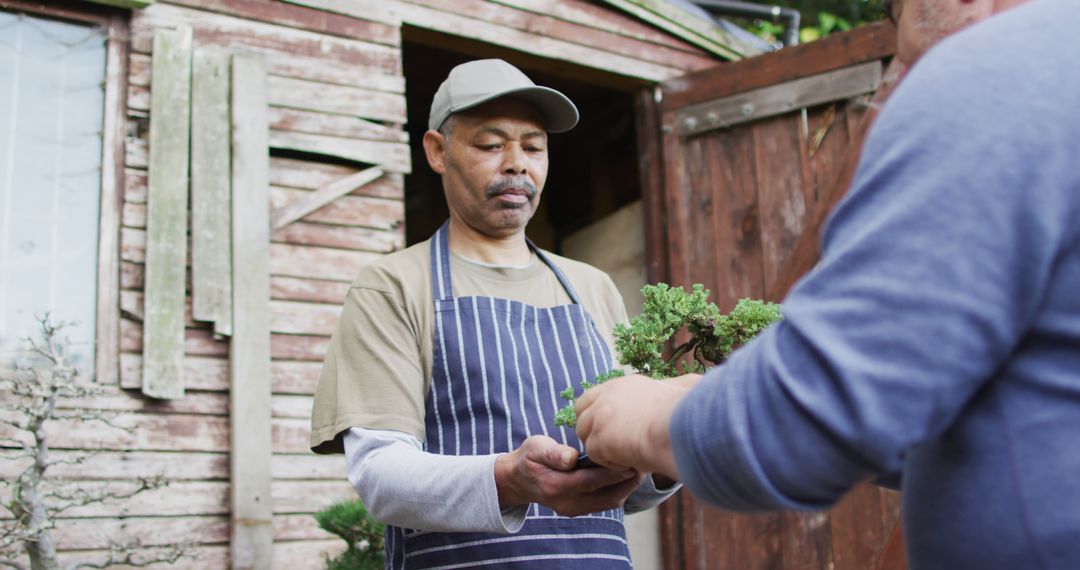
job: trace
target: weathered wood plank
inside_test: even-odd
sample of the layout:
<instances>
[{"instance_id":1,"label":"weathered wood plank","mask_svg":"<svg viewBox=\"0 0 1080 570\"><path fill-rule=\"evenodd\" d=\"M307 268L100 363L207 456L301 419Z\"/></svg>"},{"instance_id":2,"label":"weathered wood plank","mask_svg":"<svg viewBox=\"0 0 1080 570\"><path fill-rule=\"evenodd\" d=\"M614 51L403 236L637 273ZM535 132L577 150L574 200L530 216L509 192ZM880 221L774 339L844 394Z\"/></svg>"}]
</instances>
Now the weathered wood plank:
<instances>
[{"instance_id":1,"label":"weathered wood plank","mask_svg":"<svg viewBox=\"0 0 1080 570\"><path fill-rule=\"evenodd\" d=\"M372 198L361 194L366 188L361 187L348 196L343 197L305 216L303 221L341 226L355 229L362 228L381 231L390 235L400 235L404 219L404 205L402 201L393 199ZM129 202L124 205L123 211L122 248L127 250L124 259L131 261L144 261L145 235L146 206L137 202ZM271 204L275 209L285 207L295 201L304 199L311 192L289 188L271 187ZM356 248L382 251L381 247L372 246ZM382 243L386 238L371 234L373 239ZM380 185L380 179L366 186Z\"/></svg>"},{"instance_id":2,"label":"weathered wood plank","mask_svg":"<svg viewBox=\"0 0 1080 570\"><path fill-rule=\"evenodd\" d=\"M383 176L384 171L378 168L370 168L343 178L316 190L301 198L273 211L271 217L271 230L278 230L335 200Z\"/></svg>"},{"instance_id":3,"label":"weathered wood plank","mask_svg":"<svg viewBox=\"0 0 1080 570\"><path fill-rule=\"evenodd\" d=\"M270 313L269 324L271 331L277 333L329 335L333 333L341 308L341 303L320 303L285 301L270 301L268 309ZM141 321L144 315L144 295L138 291L125 290L121 292L121 311L128 320ZM198 326L189 318L188 327Z\"/></svg>"},{"instance_id":4,"label":"weathered wood plank","mask_svg":"<svg viewBox=\"0 0 1080 570\"><path fill-rule=\"evenodd\" d=\"M491 0L495 3L509 6L539 14L546 14L567 22L613 33L646 42L661 45L695 54L705 55L705 51L628 15L624 15L599 5L593 4L583 0Z\"/></svg>"},{"instance_id":5,"label":"weathered wood plank","mask_svg":"<svg viewBox=\"0 0 1080 570\"><path fill-rule=\"evenodd\" d=\"M192 32L187 26L173 30L158 30L154 36L155 57L153 67L155 89L152 94L152 106L155 111L150 124L150 163L148 189L146 292L147 304L143 392L152 397L166 399L181 398L184 392L182 364L184 329L184 294L187 222Z\"/></svg>"},{"instance_id":6,"label":"weathered wood plank","mask_svg":"<svg viewBox=\"0 0 1080 570\"><path fill-rule=\"evenodd\" d=\"M105 385L114 385L118 382L117 365L118 361L119 315L114 306L120 287L119 227L122 222L123 164L122 146L125 138L124 94L123 89L127 70L126 61L127 47L123 31L125 22L120 15L115 13L108 16L104 113L102 127L101 195L97 250L98 258L95 331L95 382Z\"/></svg>"},{"instance_id":7,"label":"weathered wood plank","mask_svg":"<svg viewBox=\"0 0 1080 570\"><path fill-rule=\"evenodd\" d=\"M713 130L727 128L750 121L755 121L804 108L874 92L882 80L882 64L877 60L748 91L688 106L677 111L675 121L675 128L681 136L690 136Z\"/></svg>"},{"instance_id":8,"label":"weathered wood plank","mask_svg":"<svg viewBox=\"0 0 1080 570\"><path fill-rule=\"evenodd\" d=\"M345 138L402 143L408 143L408 133L400 128L387 126L357 117L304 110L271 106L269 113L270 126L272 130L296 132Z\"/></svg>"},{"instance_id":9,"label":"weathered wood plank","mask_svg":"<svg viewBox=\"0 0 1080 570\"><path fill-rule=\"evenodd\" d=\"M144 281L144 265L134 263L127 261L121 261L121 289L137 289L142 290Z\"/></svg>"},{"instance_id":10,"label":"weathered wood plank","mask_svg":"<svg viewBox=\"0 0 1080 570\"><path fill-rule=\"evenodd\" d=\"M125 166L145 170L147 169L149 161L149 142L148 137L140 137L133 135L130 128L129 133L125 139L125 153L124 162Z\"/></svg>"},{"instance_id":11,"label":"weathered wood plank","mask_svg":"<svg viewBox=\"0 0 1080 570\"><path fill-rule=\"evenodd\" d=\"M780 514L781 534L782 538L780 568L833 568L831 545L831 537L829 525L830 517L827 512L810 512L804 513L784 512Z\"/></svg>"},{"instance_id":12,"label":"weathered wood plank","mask_svg":"<svg viewBox=\"0 0 1080 570\"><path fill-rule=\"evenodd\" d=\"M305 420L310 420L313 403L313 398L309 396L283 395L275 395L273 399L273 417L278 418L289 418Z\"/></svg>"},{"instance_id":13,"label":"weathered wood plank","mask_svg":"<svg viewBox=\"0 0 1080 570\"><path fill-rule=\"evenodd\" d=\"M265 53L271 60L267 62L268 72L272 75L302 79L336 85L351 86L392 93L405 93L404 78L399 74L389 74L381 70L365 66L327 60L316 56L308 57L281 52ZM131 70L129 77L129 84L144 88L150 86L150 56L145 53L131 52L129 59Z\"/></svg>"},{"instance_id":14,"label":"weathered wood plank","mask_svg":"<svg viewBox=\"0 0 1080 570\"><path fill-rule=\"evenodd\" d=\"M840 503L830 510L831 543L833 558L833 567L837 570L859 570L868 568L888 539L890 528L885 527L882 515L882 507L877 486L863 483L851 490Z\"/></svg>"},{"instance_id":15,"label":"weathered wood plank","mask_svg":"<svg viewBox=\"0 0 1080 570\"><path fill-rule=\"evenodd\" d=\"M284 107L398 123L405 123L407 119L404 94L389 93L363 88L336 85L281 76L269 76L269 102L275 106Z\"/></svg>"},{"instance_id":16,"label":"weathered wood plank","mask_svg":"<svg viewBox=\"0 0 1080 570\"><path fill-rule=\"evenodd\" d=\"M233 230L233 334L230 345L231 473L231 535L233 568L268 568L271 563L272 544L271 523L273 516L270 483L270 462L272 453L271 410L269 303L269 169L266 71L263 61L252 56L235 55L232 62Z\"/></svg>"},{"instance_id":17,"label":"weathered wood plank","mask_svg":"<svg viewBox=\"0 0 1080 570\"><path fill-rule=\"evenodd\" d=\"M298 362L282 360L276 360L271 363L271 375L273 394L290 394L310 396L315 392L322 366L322 362ZM192 390L205 390L224 391L229 389L228 371L229 363L226 359L220 358L189 355L184 358L185 370L192 380L191 386ZM122 353L120 359L120 376L121 386L125 388L138 387L141 383L141 356L130 353Z\"/></svg>"},{"instance_id":18,"label":"weathered wood plank","mask_svg":"<svg viewBox=\"0 0 1080 570\"><path fill-rule=\"evenodd\" d=\"M764 291L768 291L803 230L803 226L807 211L803 189L804 181L800 153L805 141L801 134L801 118L797 113L757 122L751 131L753 136L756 159L756 173L761 232L761 244L764 271L763 275Z\"/></svg>"},{"instance_id":19,"label":"weathered wood plank","mask_svg":"<svg viewBox=\"0 0 1080 570\"><path fill-rule=\"evenodd\" d=\"M146 225L146 208L145 204L133 203L124 203L122 208L121 221L122 226L126 228L145 229Z\"/></svg>"},{"instance_id":20,"label":"weathered wood plank","mask_svg":"<svg viewBox=\"0 0 1080 570\"><path fill-rule=\"evenodd\" d=\"M270 76L269 102L273 109L269 118L271 127L277 130L387 142L406 142L407 133L395 127L384 126L372 121L405 123L405 95L286 77ZM127 103L129 111L144 112L150 109L151 89L145 86L128 85Z\"/></svg>"},{"instance_id":21,"label":"weathered wood plank","mask_svg":"<svg viewBox=\"0 0 1080 570\"><path fill-rule=\"evenodd\" d=\"M824 39L723 66L723 73L707 70L684 75L664 82L661 86L663 91L662 110L667 111L745 91L810 76L864 62L876 60L892 55L896 48L895 27L886 22L868 25L847 33L832 35Z\"/></svg>"},{"instance_id":22,"label":"weathered wood plank","mask_svg":"<svg viewBox=\"0 0 1080 570\"><path fill-rule=\"evenodd\" d=\"M343 250L319 247L284 244L271 244L270 270L273 275L344 281L351 282L362 268L382 257L379 253Z\"/></svg>"},{"instance_id":23,"label":"weathered wood plank","mask_svg":"<svg viewBox=\"0 0 1080 570\"><path fill-rule=\"evenodd\" d=\"M55 450L150 451L228 452L235 455L235 448L230 447L230 419L220 416L131 412L122 414L111 421L125 430L94 422L57 418L46 427L46 435ZM303 454L309 452L310 419L274 418L272 422L273 451L277 453ZM4 424L0 426L0 436L16 441L26 441L30 435ZM13 420L17 418L14 411L0 410L0 419ZM268 458L265 468L268 482L272 464ZM270 503L268 495L264 502Z\"/></svg>"},{"instance_id":24,"label":"weathered wood plank","mask_svg":"<svg viewBox=\"0 0 1080 570\"><path fill-rule=\"evenodd\" d=\"M140 203L145 204L146 200L147 172L145 169L131 168L124 168L124 178L123 203Z\"/></svg>"},{"instance_id":25,"label":"weathered wood plank","mask_svg":"<svg viewBox=\"0 0 1080 570\"><path fill-rule=\"evenodd\" d=\"M282 301L273 301L271 305L271 313L270 322L271 330L280 333L319 335L329 336L334 332L341 312L341 304L323 304Z\"/></svg>"},{"instance_id":26,"label":"weathered wood plank","mask_svg":"<svg viewBox=\"0 0 1080 570\"><path fill-rule=\"evenodd\" d=\"M304 335L281 333L273 333L271 337L271 354L274 359L287 360L322 361L329 344L329 337L321 335ZM191 356L224 357L229 354L229 345L223 340L217 338L207 329L189 329L185 330L185 354ZM142 353L142 324L125 318L120 320L120 348L123 353Z\"/></svg>"},{"instance_id":27,"label":"weathered wood plank","mask_svg":"<svg viewBox=\"0 0 1080 570\"><path fill-rule=\"evenodd\" d=\"M700 18L691 14L682 8L663 1L651 0L602 0L608 4L632 14L645 21L703 49L720 57L731 60L760 55L760 52L753 51L753 46L747 45L725 30L716 26L714 22Z\"/></svg>"},{"instance_id":28,"label":"weathered wood plank","mask_svg":"<svg viewBox=\"0 0 1080 570\"><path fill-rule=\"evenodd\" d=\"M229 354L229 347L225 341L215 338L211 330L186 328L184 332L184 342L183 346L184 354L203 356L224 356ZM120 348L122 352L137 353L143 353L143 323L126 318L122 318L120 322Z\"/></svg>"},{"instance_id":29,"label":"weathered wood plank","mask_svg":"<svg viewBox=\"0 0 1080 570\"><path fill-rule=\"evenodd\" d=\"M143 492L126 499L76 506L64 511L57 520L97 517L186 516L227 515L229 511L229 482L170 482L167 486ZM356 498L356 493L343 476L337 480L323 481L275 481L272 488L276 515L313 513L336 502ZM57 485L53 488L61 492L72 493L78 491L94 494L120 494L129 493L138 487L134 481L77 481ZM9 498L10 488L0 488L0 497L6 502Z\"/></svg>"},{"instance_id":30,"label":"weathered wood plank","mask_svg":"<svg viewBox=\"0 0 1080 570\"><path fill-rule=\"evenodd\" d=\"M51 459L62 461L49 468L49 475L58 479L81 480L127 480L165 476L171 481L228 481L228 454L221 452L125 451L95 451L88 453L84 451L56 450L50 452ZM275 454L272 461L272 473L275 480L341 480L345 474L345 461L343 455L316 455L309 452L293 454ZM12 481L28 466L29 459L17 459L5 456L13 452L0 450L0 479ZM73 463L78 458L82 459L81 463Z\"/></svg>"},{"instance_id":31,"label":"weathered wood plank","mask_svg":"<svg viewBox=\"0 0 1080 570\"><path fill-rule=\"evenodd\" d=\"M158 4L133 14L131 28L131 46L135 52L150 53L152 49L150 38L154 29L179 25L189 25L193 30L195 42L201 47L227 48L259 53L266 56L271 67L284 58L318 60L366 67L386 75L401 76L401 57L399 48L321 34L166 4Z\"/></svg>"},{"instance_id":32,"label":"weathered wood plank","mask_svg":"<svg viewBox=\"0 0 1080 570\"><path fill-rule=\"evenodd\" d=\"M171 0L171 3L267 23L279 26L286 26L353 39L357 39L392 46L399 46L401 42L399 26L382 22L346 17L319 10L290 5L276 0Z\"/></svg>"},{"instance_id":33,"label":"weathered wood plank","mask_svg":"<svg viewBox=\"0 0 1080 570\"><path fill-rule=\"evenodd\" d=\"M84 409L155 413L206 415L228 415L228 405L226 397L220 393L197 392L185 394L185 398L174 400L158 400L139 394L122 391L119 387L114 386L104 394L92 398L66 399L58 403L57 408L63 410L73 410Z\"/></svg>"},{"instance_id":34,"label":"weathered wood plank","mask_svg":"<svg viewBox=\"0 0 1080 570\"><path fill-rule=\"evenodd\" d=\"M344 299L349 287L349 282L279 276L271 276L271 294L273 299L329 303L340 304ZM121 263L121 288L125 290L142 290L144 265L125 261Z\"/></svg>"},{"instance_id":35,"label":"weathered wood plank","mask_svg":"<svg viewBox=\"0 0 1080 570\"><path fill-rule=\"evenodd\" d=\"M269 141L271 148L293 150L346 159L369 165L375 165L386 170L406 174L411 172L411 154L407 144L378 141L371 141L283 131L271 131Z\"/></svg>"},{"instance_id":36,"label":"weathered wood plank","mask_svg":"<svg viewBox=\"0 0 1080 570\"><path fill-rule=\"evenodd\" d=\"M349 288L349 283L334 281L304 279L281 276L271 276L271 294L273 299L329 303L334 304L341 304L344 300Z\"/></svg>"},{"instance_id":37,"label":"weathered wood plank","mask_svg":"<svg viewBox=\"0 0 1080 570\"><path fill-rule=\"evenodd\" d=\"M191 197L192 219L191 223L192 261L192 313L196 320L212 322L216 334L230 335L232 331L231 196L231 146L229 142L230 110L229 106L230 80L229 55L223 52L196 50L194 54L192 86Z\"/></svg>"},{"instance_id":38,"label":"weathered wood plank","mask_svg":"<svg viewBox=\"0 0 1080 570\"><path fill-rule=\"evenodd\" d=\"M661 143L659 104L655 97L660 91L656 88L639 90L635 97L636 139L638 154L638 170L641 180L644 227L646 245L646 276L649 283L665 282L670 283L667 264L667 245L664 233L667 206L663 198L663 178L664 168Z\"/></svg>"},{"instance_id":39,"label":"weathered wood plank","mask_svg":"<svg viewBox=\"0 0 1080 570\"><path fill-rule=\"evenodd\" d=\"M363 228L299 222L295 222L271 234L271 240L277 243L323 246L343 249L372 251L382 253L389 253L404 247L405 239L402 226L395 230L387 231ZM272 297L275 297L273 282L271 285Z\"/></svg>"},{"instance_id":40,"label":"weathered wood plank","mask_svg":"<svg viewBox=\"0 0 1080 570\"><path fill-rule=\"evenodd\" d=\"M309 222L360 227L389 231L400 230L404 221L404 205L403 201L357 196L345 196L328 204L304 217L304 221ZM271 202L274 209L280 208L307 195L307 191L273 187L271 191Z\"/></svg>"},{"instance_id":41,"label":"weathered wood plank","mask_svg":"<svg viewBox=\"0 0 1080 570\"><path fill-rule=\"evenodd\" d=\"M122 519L66 519L59 522L54 532L55 542L73 550L89 550L106 548L112 543L127 543L136 542L143 546L167 546L188 541L205 544L224 544L229 542L230 530L227 516L200 516L196 517L134 517ZM308 514L276 516L269 534L272 540L316 540L332 538L334 536L319 529L314 518ZM272 554L272 543L268 543L266 557L270 558Z\"/></svg>"},{"instance_id":42,"label":"weathered wood plank","mask_svg":"<svg viewBox=\"0 0 1080 570\"><path fill-rule=\"evenodd\" d=\"M730 310L740 298L750 296L757 297L764 294L764 283L759 202L757 192L760 183L756 178L756 165L753 132L745 130L735 130L705 137L711 145L706 153L710 177L705 179L691 176L705 187L712 202L712 219L714 242L694 241L691 267L696 264L695 259L717 257L716 273L700 282L712 285L714 302L724 311ZM725 245L715 247L705 243ZM723 254L716 248L723 247Z\"/></svg>"},{"instance_id":43,"label":"weathered wood plank","mask_svg":"<svg viewBox=\"0 0 1080 570\"><path fill-rule=\"evenodd\" d=\"M345 547L344 542L339 539L319 540L275 542L273 553L275 564L283 568L291 568L300 569L310 567L313 561L321 561L327 556L332 557L338 555ZM206 546L201 545L191 549L191 556L179 560L173 564L157 563L139 567L151 570L203 570L209 568L229 568L229 550L227 546L221 545ZM63 567L74 567L77 563L104 564L109 558L109 550L86 550L70 551L60 550L57 555ZM166 548L142 548L138 550L147 558L157 558L169 552Z\"/></svg>"},{"instance_id":44,"label":"weathered wood plank","mask_svg":"<svg viewBox=\"0 0 1080 570\"><path fill-rule=\"evenodd\" d=\"M322 362L329 348L331 337L319 336L276 334L271 337L272 350L275 357L285 360Z\"/></svg>"},{"instance_id":45,"label":"weathered wood plank","mask_svg":"<svg viewBox=\"0 0 1080 570\"><path fill-rule=\"evenodd\" d=\"M289 2L362 18L374 11L386 10L388 6L393 6L392 12L401 16L403 24L518 51L525 45L531 54L544 58L567 61L592 69L645 81L659 81L681 75L685 72L674 66L656 64L606 51L600 47L586 46L477 20L468 15L439 10L402 1L390 0L288 0Z\"/></svg>"},{"instance_id":46,"label":"weathered wood plank","mask_svg":"<svg viewBox=\"0 0 1080 570\"><path fill-rule=\"evenodd\" d=\"M719 63L714 57L700 53L690 53L684 50L670 48L664 44L646 43L627 36L600 29L572 24L547 14L521 10L506 4L501 5L487 0L406 0L411 3L450 13L465 14L478 21L542 37L556 39L583 46L599 47L611 53L634 58L641 61L676 67L688 71L697 70L715 66Z\"/></svg>"},{"instance_id":47,"label":"weathered wood plank","mask_svg":"<svg viewBox=\"0 0 1080 570\"><path fill-rule=\"evenodd\" d=\"M857 149L853 149L842 162L835 175L834 182L827 186L827 195L821 197L816 208L809 216L805 224L806 229L793 247L789 257L789 261L777 275L767 298L778 300L782 299L793 284L816 263L819 257L819 237L829 213L847 191L858 163L859 153ZM852 141L861 141L876 116L876 111L885 101L897 84L905 69L901 63L894 59L885 73L881 88L875 94L871 102L870 111L864 115L849 136Z\"/></svg>"},{"instance_id":48,"label":"weathered wood plank","mask_svg":"<svg viewBox=\"0 0 1080 570\"><path fill-rule=\"evenodd\" d=\"M283 186L292 188L314 190L338 179L359 171L356 167L277 157L271 157L271 185ZM391 172L378 180L355 191L355 195L404 200L404 175Z\"/></svg>"}]
</instances>

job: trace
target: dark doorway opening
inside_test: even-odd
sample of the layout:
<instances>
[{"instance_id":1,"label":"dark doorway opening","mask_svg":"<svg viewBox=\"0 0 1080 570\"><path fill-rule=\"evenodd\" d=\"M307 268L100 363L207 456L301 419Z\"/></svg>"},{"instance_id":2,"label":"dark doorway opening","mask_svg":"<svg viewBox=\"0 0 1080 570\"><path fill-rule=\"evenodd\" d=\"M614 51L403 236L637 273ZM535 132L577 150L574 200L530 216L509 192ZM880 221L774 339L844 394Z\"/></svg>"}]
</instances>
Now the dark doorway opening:
<instances>
[{"instance_id":1,"label":"dark doorway opening","mask_svg":"<svg viewBox=\"0 0 1080 570\"><path fill-rule=\"evenodd\" d=\"M527 229L528 236L544 249L561 254L561 239L641 198L635 130L633 87L619 89L611 87L603 72L568 66L562 61L555 67L539 69L533 56L500 48L462 44L449 37L433 38L431 32L412 30L404 29L403 62L407 96L408 122L406 126L410 139L413 172L405 178L406 214L406 242L410 245L426 240L449 216L439 177L428 166L421 143L434 93L453 66L474 59L499 56L520 68L535 82L562 91L576 104L582 117L576 128L566 133L551 135L549 146L549 173L540 206ZM594 76L596 83L588 81Z\"/></svg>"}]
</instances>

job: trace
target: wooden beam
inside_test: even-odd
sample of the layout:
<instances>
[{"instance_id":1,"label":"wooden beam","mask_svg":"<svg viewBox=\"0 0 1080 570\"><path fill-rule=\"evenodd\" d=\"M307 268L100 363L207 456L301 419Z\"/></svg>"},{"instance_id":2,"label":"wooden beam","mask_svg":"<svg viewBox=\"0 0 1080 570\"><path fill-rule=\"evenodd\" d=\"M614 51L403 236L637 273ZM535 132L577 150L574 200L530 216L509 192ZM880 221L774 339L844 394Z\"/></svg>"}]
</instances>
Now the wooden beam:
<instances>
[{"instance_id":1,"label":"wooden beam","mask_svg":"<svg viewBox=\"0 0 1080 570\"><path fill-rule=\"evenodd\" d=\"M233 59L232 79L233 229L232 237L233 299L234 316L231 342L230 393L231 551L233 569L271 568L273 541L272 524L271 463L272 453L269 306L269 164L266 67L262 59L237 54Z\"/></svg>"},{"instance_id":2,"label":"wooden beam","mask_svg":"<svg viewBox=\"0 0 1080 570\"><path fill-rule=\"evenodd\" d=\"M145 291L146 295L146 319L144 329L144 373L143 393L151 397L167 399L180 398L185 394L183 381L185 270L187 237L189 138L192 32L189 27L181 26L174 30L161 29L156 32L154 40L152 111L150 133Z\"/></svg>"},{"instance_id":3,"label":"wooden beam","mask_svg":"<svg viewBox=\"0 0 1080 570\"><path fill-rule=\"evenodd\" d=\"M331 136L272 130L269 137L269 144L271 148L294 150L309 153L341 158L364 164L377 165L388 171L408 174L411 170L411 160L410 149L406 143L397 143L351 139Z\"/></svg>"},{"instance_id":4,"label":"wooden beam","mask_svg":"<svg viewBox=\"0 0 1080 570\"><path fill-rule=\"evenodd\" d=\"M727 128L746 122L755 121L824 103L874 92L880 84L882 77L882 65L879 60L823 73L716 99L684 108L676 112L674 128L679 135L685 137L723 128Z\"/></svg>"},{"instance_id":5,"label":"wooden beam","mask_svg":"<svg viewBox=\"0 0 1080 570\"><path fill-rule=\"evenodd\" d=\"M98 4L130 9L140 9L145 8L153 4L155 0L86 0Z\"/></svg>"},{"instance_id":6,"label":"wooden beam","mask_svg":"<svg viewBox=\"0 0 1080 570\"><path fill-rule=\"evenodd\" d=\"M196 49L193 62L191 187L192 295L193 315L196 320L213 322L216 334L230 335L232 330L231 199L231 160L229 99L230 83L228 53Z\"/></svg>"},{"instance_id":7,"label":"wooden beam","mask_svg":"<svg viewBox=\"0 0 1080 570\"><path fill-rule=\"evenodd\" d=\"M891 23L882 22L865 26L849 32L829 36L824 39L725 65L721 74L713 70L703 70L672 79L662 84L663 98L661 105L662 111L677 110L689 105L729 95L821 73L869 61L879 60L892 56L896 48L895 28Z\"/></svg>"},{"instance_id":8,"label":"wooden beam","mask_svg":"<svg viewBox=\"0 0 1080 570\"><path fill-rule=\"evenodd\" d=\"M635 120L638 155L638 167L642 190L642 199L644 206L644 228L646 239L646 275L649 283L668 282L669 274L667 262L666 217L667 213L663 190L664 172L665 167L662 152L659 109L659 87L641 89L635 96Z\"/></svg>"},{"instance_id":9,"label":"wooden beam","mask_svg":"<svg viewBox=\"0 0 1080 570\"><path fill-rule=\"evenodd\" d=\"M338 180L315 191L300 199L278 209L273 212L272 217L271 230L278 230L341 197L383 176L384 172L378 168L370 168Z\"/></svg>"},{"instance_id":10,"label":"wooden beam","mask_svg":"<svg viewBox=\"0 0 1080 570\"><path fill-rule=\"evenodd\" d=\"M122 198L126 184L122 152L126 127L124 103L126 84L128 52L127 19L119 13L110 15L108 27L105 90L105 110L102 128L102 164L100 218L99 224L96 327L95 379L99 384L114 385L119 381L118 370L119 312L117 306L120 288L119 230L122 216Z\"/></svg>"}]
</instances>

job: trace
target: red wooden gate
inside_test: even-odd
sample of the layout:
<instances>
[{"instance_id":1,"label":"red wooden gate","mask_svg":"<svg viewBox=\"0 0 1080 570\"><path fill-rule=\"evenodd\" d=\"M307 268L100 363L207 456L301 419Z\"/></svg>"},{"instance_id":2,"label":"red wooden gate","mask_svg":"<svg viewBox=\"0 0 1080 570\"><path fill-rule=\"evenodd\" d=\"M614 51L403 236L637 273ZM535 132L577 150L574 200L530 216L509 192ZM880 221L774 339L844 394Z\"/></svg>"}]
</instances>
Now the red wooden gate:
<instances>
[{"instance_id":1,"label":"red wooden gate","mask_svg":"<svg viewBox=\"0 0 1080 570\"><path fill-rule=\"evenodd\" d=\"M893 26L881 23L807 45L719 67L665 82L657 91L639 96L638 110L650 282L663 281L677 285L704 284L723 311L743 297L781 299L793 282L816 262L818 237L826 213L847 189L868 123L899 73L895 66L886 67L896 47ZM707 507L685 492L662 509L662 526L665 566L669 569L758 569L762 568L858 570L905 567L898 529L899 504L896 493L862 484L829 513L738 515Z\"/></svg>"}]
</instances>

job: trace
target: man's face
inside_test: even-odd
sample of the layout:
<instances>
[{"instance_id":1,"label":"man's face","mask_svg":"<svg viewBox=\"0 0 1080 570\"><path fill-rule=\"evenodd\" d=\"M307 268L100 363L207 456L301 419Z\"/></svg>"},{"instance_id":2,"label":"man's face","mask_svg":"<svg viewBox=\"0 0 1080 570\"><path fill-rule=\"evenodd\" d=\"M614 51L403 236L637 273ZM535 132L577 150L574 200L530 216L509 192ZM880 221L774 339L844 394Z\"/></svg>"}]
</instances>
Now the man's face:
<instances>
[{"instance_id":1,"label":"man's face","mask_svg":"<svg viewBox=\"0 0 1080 570\"><path fill-rule=\"evenodd\" d=\"M522 101L506 96L451 116L448 137L436 131L428 131L423 138L429 164L442 178L451 215L480 233L492 237L507 237L522 231L535 212L545 183L548 169L547 137L541 116L535 108Z\"/></svg>"},{"instance_id":2,"label":"man's face","mask_svg":"<svg viewBox=\"0 0 1080 570\"><path fill-rule=\"evenodd\" d=\"M897 58L906 65L911 66L928 50L943 38L989 15L988 5L993 3L985 0L894 0L885 2L889 17L896 23L898 31L898 43Z\"/></svg>"}]
</instances>

